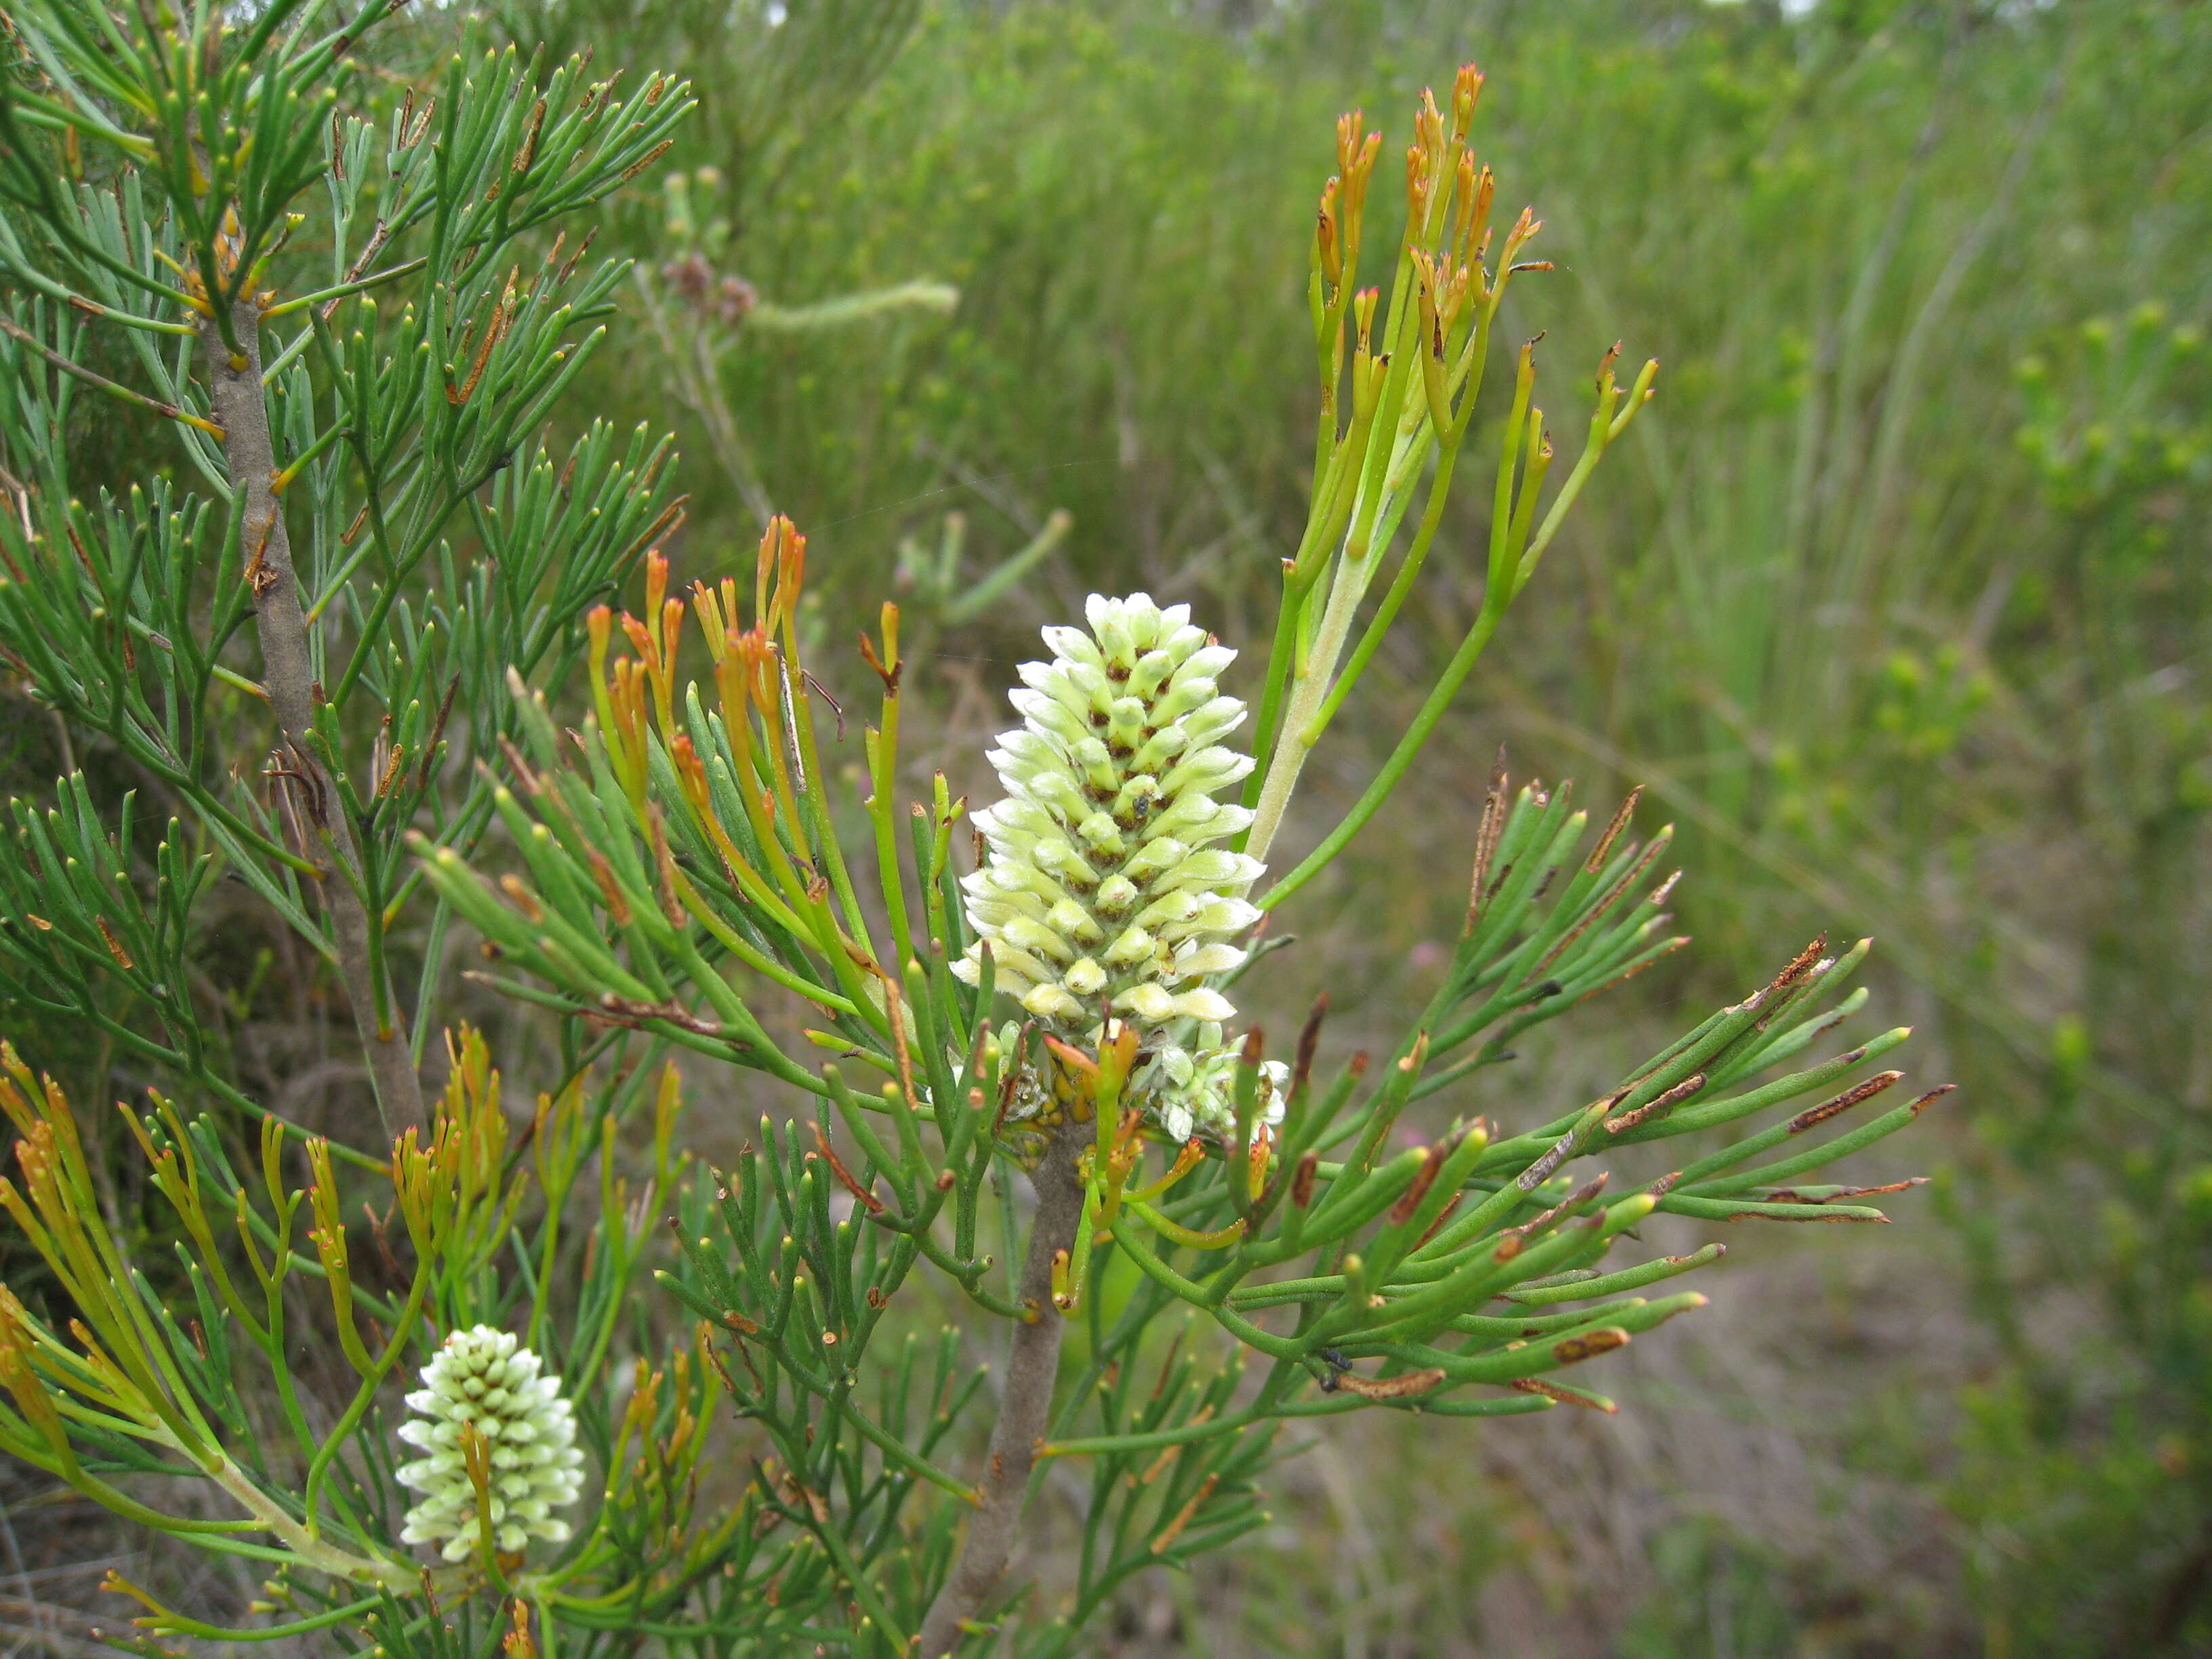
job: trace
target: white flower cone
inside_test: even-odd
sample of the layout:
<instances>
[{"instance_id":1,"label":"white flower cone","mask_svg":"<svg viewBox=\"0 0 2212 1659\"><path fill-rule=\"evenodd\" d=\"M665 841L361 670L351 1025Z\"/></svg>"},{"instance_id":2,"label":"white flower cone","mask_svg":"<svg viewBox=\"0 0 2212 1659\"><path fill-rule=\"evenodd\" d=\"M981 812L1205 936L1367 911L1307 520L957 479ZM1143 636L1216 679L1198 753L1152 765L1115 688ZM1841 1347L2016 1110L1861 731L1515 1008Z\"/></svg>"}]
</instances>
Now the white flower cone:
<instances>
[{"instance_id":1,"label":"white flower cone","mask_svg":"<svg viewBox=\"0 0 2212 1659\"><path fill-rule=\"evenodd\" d=\"M1248 776L1254 762L1220 742L1244 721L1245 704L1218 691L1217 678L1237 654L1189 623L1188 605L1159 606L1142 592L1118 599L1093 595L1085 605L1090 631L1063 626L1042 630L1053 660L1024 665L1012 702L1024 719L989 755L1008 798L975 815L990 856L963 884L970 926L994 952L996 984L1045 1028L1062 1036L1095 1035L1109 1013L1130 1021L1152 1060L1137 1082L1151 1087L1163 1125L1181 1139L1194 1125L1219 1132L1225 1098L1217 1052L1234 1005L1205 981L1240 967L1248 952L1231 942L1261 915L1245 896L1263 867L1255 859L1214 845L1249 826L1250 811L1215 798ZM980 979L980 945L954 969L969 984Z\"/></svg>"},{"instance_id":2,"label":"white flower cone","mask_svg":"<svg viewBox=\"0 0 2212 1659\"><path fill-rule=\"evenodd\" d=\"M405 1397L415 1415L399 1427L398 1436L427 1455L396 1470L399 1483L422 1496L405 1516L403 1541L440 1545L446 1561L463 1562L475 1551L480 1534L476 1490L469 1477L460 1438L463 1425L473 1424L484 1437L489 1451L489 1510L493 1539L500 1552L520 1553L532 1538L558 1543L570 1536L569 1524L552 1513L575 1500L581 1485L581 1454L574 1445L574 1423L569 1402L560 1395L558 1376L540 1374L540 1358L510 1334L482 1325L453 1332L420 1374L424 1388Z\"/></svg>"}]
</instances>

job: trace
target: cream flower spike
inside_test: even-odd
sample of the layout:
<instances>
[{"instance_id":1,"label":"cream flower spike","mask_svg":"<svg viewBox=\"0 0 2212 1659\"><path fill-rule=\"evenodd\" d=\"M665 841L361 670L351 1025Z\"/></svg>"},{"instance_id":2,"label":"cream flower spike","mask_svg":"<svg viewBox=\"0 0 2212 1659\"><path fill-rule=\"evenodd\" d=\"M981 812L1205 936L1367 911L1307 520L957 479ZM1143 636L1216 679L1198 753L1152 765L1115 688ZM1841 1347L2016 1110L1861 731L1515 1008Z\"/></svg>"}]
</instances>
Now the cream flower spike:
<instances>
[{"instance_id":1,"label":"cream flower spike","mask_svg":"<svg viewBox=\"0 0 2212 1659\"><path fill-rule=\"evenodd\" d=\"M396 1470L397 1480L422 1496L405 1514L403 1541L440 1545L447 1562L466 1561L481 1539L475 1487L467 1469L461 1429L472 1423L488 1447L490 1532L497 1549L510 1553L521 1552L532 1537L558 1543L570 1537L570 1524L551 1512L574 1501L582 1486L581 1454L574 1446L574 1420L556 1376L540 1374L540 1359L511 1334L481 1325L450 1333L420 1376L424 1387L405 1397L415 1415L399 1426L398 1437L428 1455Z\"/></svg>"},{"instance_id":2,"label":"cream flower spike","mask_svg":"<svg viewBox=\"0 0 2212 1659\"><path fill-rule=\"evenodd\" d=\"M1152 1059L1137 1078L1169 1133L1180 1139L1197 1127L1219 1133L1229 1120L1221 1025L1236 1010L1206 980L1240 967L1248 953L1230 942L1260 918L1246 895L1263 867L1255 859L1215 846L1249 825L1249 811L1215 798L1248 776L1254 762L1221 742L1245 720L1245 704L1218 691L1218 677L1237 654L1189 623L1188 605L1161 607L1142 592L1118 599L1093 595L1085 605L1089 629L1051 626L1042 631L1053 660L1024 665L1011 701L1024 719L989 756L1008 797L975 817L990 855L963 884L971 927L994 951L996 984L1048 1029L1065 1036L1094 1034L1108 1012L1132 1021ZM954 968L969 984L980 980L980 945ZM1279 1111L1279 1065L1267 1075L1270 1120Z\"/></svg>"},{"instance_id":3,"label":"cream flower spike","mask_svg":"<svg viewBox=\"0 0 2212 1659\"><path fill-rule=\"evenodd\" d=\"M1261 915L1244 896L1263 867L1252 858L1212 846L1249 824L1249 811L1214 798L1250 773L1252 760L1218 742L1244 720L1244 703L1217 691L1217 678L1237 654L1189 623L1188 605L1159 606L1141 592L1117 599L1093 595L1085 605L1090 629L1050 626L1042 632L1054 659L1024 665L1011 700L1024 720L988 755L1008 798L975 816L990 857L964 884L969 923L994 951L996 982L1038 1021L1062 1035L1090 1031L1108 1011L1148 1028L1182 1019L1218 1024L1234 1014L1233 1006L1202 981L1241 965L1247 953L1227 942ZM979 946L955 969L970 984L979 979Z\"/></svg>"}]
</instances>

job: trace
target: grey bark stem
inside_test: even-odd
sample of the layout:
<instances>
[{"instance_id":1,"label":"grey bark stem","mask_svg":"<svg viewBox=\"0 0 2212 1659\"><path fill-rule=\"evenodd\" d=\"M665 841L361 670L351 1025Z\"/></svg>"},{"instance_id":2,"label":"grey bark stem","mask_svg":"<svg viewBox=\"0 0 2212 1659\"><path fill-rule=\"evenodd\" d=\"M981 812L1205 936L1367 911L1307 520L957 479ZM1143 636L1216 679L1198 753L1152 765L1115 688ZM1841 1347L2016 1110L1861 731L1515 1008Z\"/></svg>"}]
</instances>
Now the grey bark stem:
<instances>
[{"instance_id":1,"label":"grey bark stem","mask_svg":"<svg viewBox=\"0 0 2212 1659\"><path fill-rule=\"evenodd\" d=\"M272 484L276 470L262 377L258 311L248 300L234 306L232 322L241 351L234 355L212 318L203 325L213 416L224 432L223 448L232 486L242 502L241 558L255 610L265 688L280 728L283 764L299 774L299 792L337 868L325 870L319 886L330 920L339 969L372 1077L385 1139L426 1124L420 1082L389 986L379 985L368 915L349 874L360 870L360 851L352 824L308 740L319 695L284 514Z\"/></svg>"},{"instance_id":2,"label":"grey bark stem","mask_svg":"<svg viewBox=\"0 0 2212 1659\"><path fill-rule=\"evenodd\" d=\"M1057 1252L1072 1248L1081 1220L1085 1189L1076 1170L1076 1155L1094 1133L1091 1124L1068 1121L1055 1134L1031 1177L1039 1200L1020 1280L1019 1298L1038 1310L1035 1322L1016 1324L1008 1369L988 1451L980 1504L950 1577L924 1619L919 1638L918 1659L942 1659L956 1651L964 1633L962 1626L979 1614L1002 1579L1010 1558L1036 1449L1048 1427L1065 1322L1051 1300L1052 1268Z\"/></svg>"}]
</instances>

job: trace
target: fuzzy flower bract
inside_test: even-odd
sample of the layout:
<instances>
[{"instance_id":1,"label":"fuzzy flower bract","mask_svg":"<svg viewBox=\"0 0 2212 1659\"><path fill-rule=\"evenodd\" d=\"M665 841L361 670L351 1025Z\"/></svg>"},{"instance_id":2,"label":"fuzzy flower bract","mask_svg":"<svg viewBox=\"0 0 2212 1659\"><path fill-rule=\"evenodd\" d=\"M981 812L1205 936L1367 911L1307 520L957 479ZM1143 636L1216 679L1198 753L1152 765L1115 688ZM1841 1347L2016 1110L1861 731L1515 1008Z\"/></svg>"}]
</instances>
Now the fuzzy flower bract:
<instances>
[{"instance_id":1,"label":"fuzzy flower bract","mask_svg":"<svg viewBox=\"0 0 2212 1659\"><path fill-rule=\"evenodd\" d=\"M423 1388L405 1396L415 1415L399 1427L399 1437L427 1455L396 1470L399 1483L422 1496L405 1515L404 1541L438 1545L449 1563L468 1559L481 1536L476 1487L468 1469L463 1429L472 1425L486 1443L491 1536L501 1552L519 1553L533 1538L557 1543L570 1536L569 1524L552 1512L574 1501L581 1486L581 1453L574 1445L574 1423L570 1403L561 1395L558 1376L542 1374L539 1357L510 1334L482 1325L451 1333L421 1374Z\"/></svg>"}]
</instances>

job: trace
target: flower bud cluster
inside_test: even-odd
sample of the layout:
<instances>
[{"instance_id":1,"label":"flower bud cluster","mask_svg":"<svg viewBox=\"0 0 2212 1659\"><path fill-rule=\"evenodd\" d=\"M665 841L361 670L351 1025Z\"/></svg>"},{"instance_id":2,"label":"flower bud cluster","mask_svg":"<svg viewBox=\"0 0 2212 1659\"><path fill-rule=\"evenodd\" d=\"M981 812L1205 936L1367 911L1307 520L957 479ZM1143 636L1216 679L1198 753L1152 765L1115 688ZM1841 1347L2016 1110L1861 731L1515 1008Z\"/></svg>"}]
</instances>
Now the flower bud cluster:
<instances>
[{"instance_id":1,"label":"flower bud cluster","mask_svg":"<svg viewBox=\"0 0 2212 1659\"><path fill-rule=\"evenodd\" d=\"M540 1358L510 1334L482 1325L451 1333L420 1376L424 1387L405 1397L415 1415L399 1427L399 1437L428 1455L396 1470L398 1483L423 1495L406 1513L402 1537L408 1543L437 1544L447 1562L464 1562L475 1551L481 1535L476 1483L470 1474L464 1429L472 1425L485 1445L490 1533L499 1551L518 1553L532 1537L557 1544L570 1536L569 1524L551 1513L575 1500L583 1479L570 1403L560 1395L558 1376L540 1374Z\"/></svg>"},{"instance_id":2,"label":"flower bud cluster","mask_svg":"<svg viewBox=\"0 0 2212 1659\"><path fill-rule=\"evenodd\" d=\"M1224 996L1198 981L1241 964L1245 953L1225 942L1259 917L1243 896L1261 868L1252 858L1212 846L1248 826L1251 814L1214 796L1248 775L1253 762L1218 742L1243 721L1243 702L1218 693L1216 678L1236 654L1188 623L1188 606L1160 608L1139 593L1121 600L1092 596L1085 606L1091 629L1046 628L1052 661L1024 665L1012 700L1024 719L988 756L1009 797L975 816L991 856L964 884L969 921L994 950L997 982L1038 1020L1063 1033L1088 1029L1109 1011L1153 1026L1177 1018L1219 1022L1234 1012ZM963 975L978 976L974 950Z\"/></svg>"},{"instance_id":3,"label":"flower bud cluster","mask_svg":"<svg viewBox=\"0 0 2212 1659\"><path fill-rule=\"evenodd\" d=\"M1199 1132L1218 1139L1228 1139L1235 1123L1235 1091L1242 1058L1241 1045L1226 1042L1219 1024L1201 1024L1190 1046L1171 1043L1162 1046L1149 1071L1154 1085L1155 1114L1170 1139L1182 1142ZM1283 1119L1289 1068L1281 1061L1262 1061L1259 1067L1254 1122L1271 1126ZM1140 1085L1147 1073L1139 1073Z\"/></svg>"},{"instance_id":4,"label":"flower bud cluster","mask_svg":"<svg viewBox=\"0 0 2212 1659\"><path fill-rule=\"evenodd\" d=\"M1128 1019L1140 1030L1164 1112L1187 1134L1194 1118L1215 1127L1221 1113L1196 1107L1220 1095L1211 1060L1234 1005L1205 981L1240 967L1248 953L1231 941L1261 915L1245 896L1263 866L1249 856L1218 846L1252 822L1247 809L1216 798L1249 775L1253 761L1222 743L1245 719L1244 703L1218 690L1218 678L1237 654L1189 623L1188 605L1160 607L1142 592L1118 599L1093 595L1085 605L1089 629L1055 626L1042 630L1053 659L1024 665L1012 701L1024 720L989 755L1007 798L975 816L990 855L963 883L970 925L993 951L996 983L1045 1028L1065 1036L1093 1033L1109 1014ZM955 969L970 984L980 978L980 945ZM1170 1108L1167 1095L1199 1094Z\"/></svg>"}]
</instances>

